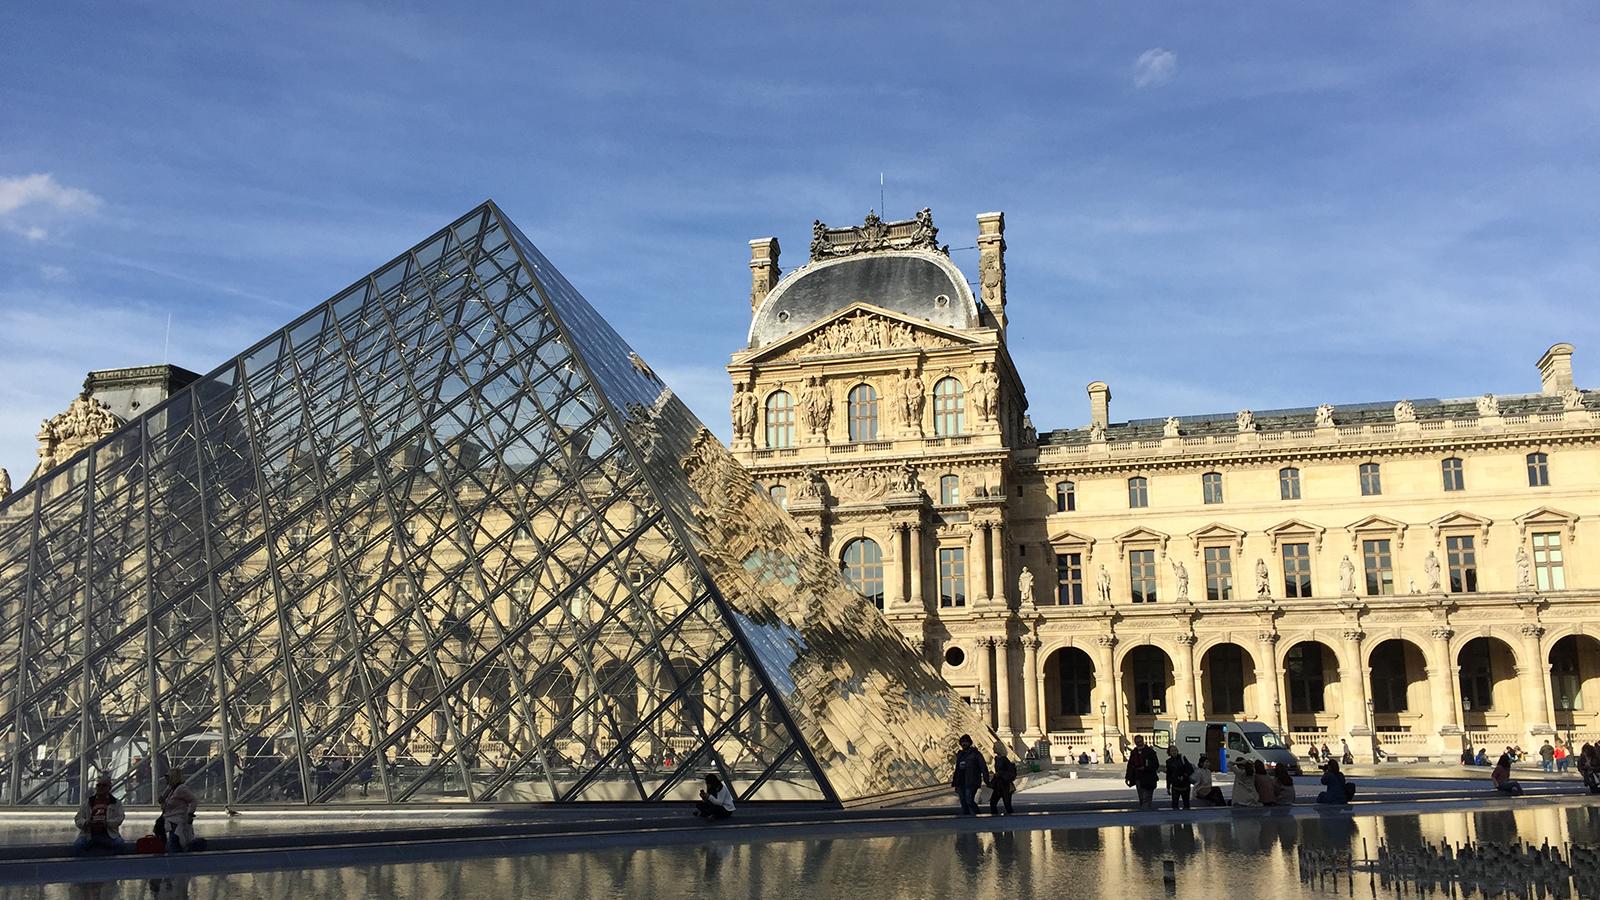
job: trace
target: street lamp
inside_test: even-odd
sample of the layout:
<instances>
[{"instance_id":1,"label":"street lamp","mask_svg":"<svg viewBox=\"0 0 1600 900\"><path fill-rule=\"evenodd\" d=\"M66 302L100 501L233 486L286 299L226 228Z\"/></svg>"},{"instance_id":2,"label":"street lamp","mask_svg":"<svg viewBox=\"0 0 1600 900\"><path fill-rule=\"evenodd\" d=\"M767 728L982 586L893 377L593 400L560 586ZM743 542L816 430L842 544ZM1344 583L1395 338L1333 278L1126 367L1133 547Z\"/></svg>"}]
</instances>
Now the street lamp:
<instances>
[{"instance_id":1,"label":"street lamp","mask_svg":"<svg viewBox=\"0 0 1600 900\"><path fill-rule=\"evenodd\" d=\"M1284 725L1282 715L1282 707L1281 700L1275 698L1273 707L1274 711L1274 720L1273 724L1275 729L1282 731L1287 731Z\"/></svg>"},{"instance_id":2,"label":"street lamp","mask_svg":"<svg viewBox=\"0 0 1600 900\"><path fill-rule=\"evenodd\" d=\"M1103 762L1107 763L1111 763L1109 745L1107 742L1107 703L1103 700L1099 705L1101 722L1100 735L1101 750Z\"/></svg>"},{"instance_id":3,"label":"street lamp","mask_svg":"<svg viewBox=\"0 0 1600 900\"><path fill-rule=\"evenodd\" d=\"M1366 702L1367 716L1367 720L1372 748L1372 761L1375 766L1379 762L1379 757L1378 740L1375 725L1375 709L1373 700L1369 697Z\"/></svg>"},{"instance_id":4,"label":"street lamp","mask_svg":"<svg viewBox=\"0 0 1600 900\"><path fill-rule=\"evenodd\" d=\"M1191 700L1185 700L1186 716L1186 720L1191 722L1194 718L1194 702Z\"/></svg>"}]
</instances>

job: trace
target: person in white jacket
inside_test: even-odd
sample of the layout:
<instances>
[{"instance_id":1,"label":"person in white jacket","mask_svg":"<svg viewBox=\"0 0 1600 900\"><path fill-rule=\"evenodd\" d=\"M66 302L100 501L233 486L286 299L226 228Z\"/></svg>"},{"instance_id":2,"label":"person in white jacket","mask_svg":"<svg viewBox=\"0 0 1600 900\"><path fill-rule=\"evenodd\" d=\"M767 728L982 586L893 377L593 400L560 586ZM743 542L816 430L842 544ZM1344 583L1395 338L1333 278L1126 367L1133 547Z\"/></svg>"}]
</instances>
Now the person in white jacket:
<instances>
[{"instance_id":1,"label":"person in white jacket","mask_svg":"<svg viewBox=\"0 0 1600 900\"><path fill-rule=\"evenodd\" d=\"M723 783L716 774L707 774L705 778L705 788L700 791L700 798L696 803L695 816L713 819L726 819L733 814L735 807L731 788Z\"/></svg>"},{"instance_id":2,"label":"person in white jacket","mask_svg":"<svg viewBox=\"0 0 1600 900\"><path fill-rule=\"evenodd\" d=\"M97 780L94 792L87 797L80 806L75 816L75 824L79 833L73 845L74 853L86 853L92 848L107 849L114 853L123 852L127 847L120 833L120 827L124 820L125 814L121 800L112 794L112 779L106 775L101 775Z\"/></svg>"}]
</instances>

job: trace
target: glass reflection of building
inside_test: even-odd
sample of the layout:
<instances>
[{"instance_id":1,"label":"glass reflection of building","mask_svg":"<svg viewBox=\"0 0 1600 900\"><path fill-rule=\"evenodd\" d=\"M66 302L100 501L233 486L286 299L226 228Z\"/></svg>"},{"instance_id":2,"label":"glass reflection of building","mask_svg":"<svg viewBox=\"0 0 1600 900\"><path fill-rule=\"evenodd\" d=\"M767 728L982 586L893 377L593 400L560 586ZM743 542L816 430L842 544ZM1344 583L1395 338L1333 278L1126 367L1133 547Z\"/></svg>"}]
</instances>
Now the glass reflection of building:
<instances>
[{"instance_id":1,"label":"glass reflection of building","mask_svg":"<svg viewBox=\"0 0 1600 900\"><path fill-rule=\"evenodd\" d=\"M743 799L857 800L940 784L956 734L982 731L979 720L802 534L675 397L492 204L486 204L76 456L47 469L0 506L0 801L10 805L71 804L85 781L104 770L134 802L148 802L164 769L182 767L206 804L654 800L695 796L701 774L719 772Z\"/></svg>"}]
</instances>

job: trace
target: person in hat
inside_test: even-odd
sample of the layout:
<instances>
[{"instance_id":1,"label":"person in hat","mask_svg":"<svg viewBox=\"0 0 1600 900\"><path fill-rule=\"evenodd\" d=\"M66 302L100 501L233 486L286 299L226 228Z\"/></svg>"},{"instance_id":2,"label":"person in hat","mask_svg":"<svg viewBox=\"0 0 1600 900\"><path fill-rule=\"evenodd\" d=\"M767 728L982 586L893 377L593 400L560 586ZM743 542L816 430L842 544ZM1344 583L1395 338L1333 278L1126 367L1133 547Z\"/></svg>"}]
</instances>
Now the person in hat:
<instances>
[{"instance_id":1,"label":"person in hat","mask_svg":"<svg viewBox=\"0 0 1600 900\"><path fill-rule=\"evenodd\" d=\"M97 779L93 793L86 798L80 806L75 816L75 824L78 830L78 835L72 847L74 853L82 854L97 849L119 854L126 849L126 844L120 833L120 827L124 820L125 814L121 800L112 793L112 781L109 775L103 774Z\"/></svg>"},{"instance_id":2,"label":"person in hat","mask_svg":"<svg viewBox=\"0 0 1600 900\"><path fill-rule=\"evenodd\" d=\"M185 852L191 849L194 841L193 823L198 804L197 797L185 782L185 776L179 768L171 768L166 773L167 786L160 797L165 834L166 853Z\"/></svg>"},{"instance_id":3,"label":"person in hat","mask_svg":"<svg viewBox=\"0 0 1600 900\"><path fill-rule=\"evenodd\" d=\"M960 749L955 757L951 785L958 795L962 815L978 816L980 811L976 801L976 792L990 780L991 774L983 754L974 747L972 738L964 733L958 740Z\"/></svg>"}]
</instances>

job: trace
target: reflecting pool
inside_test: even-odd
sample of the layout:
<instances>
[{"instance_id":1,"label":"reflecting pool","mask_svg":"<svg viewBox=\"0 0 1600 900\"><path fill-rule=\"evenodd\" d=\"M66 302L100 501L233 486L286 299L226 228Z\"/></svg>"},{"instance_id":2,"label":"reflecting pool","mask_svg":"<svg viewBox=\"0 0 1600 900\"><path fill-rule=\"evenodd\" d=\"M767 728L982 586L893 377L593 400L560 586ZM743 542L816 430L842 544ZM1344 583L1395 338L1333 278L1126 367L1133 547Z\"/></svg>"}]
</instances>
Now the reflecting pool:
<instances>
[{"instance_id":1,"label":"reflecting pool","mask_svg":"<svg viewBox=\"0 0 1600 900\"><path fill-rule=\"evenodd\" d=\"M196 877L174 881L0 888L0 898L195 898L236 900L329 897L416 900L479 898L557 897L567 900L706 897L905 900L948 896L980 900L1067 896L1168 897L1162 874L1164 860L1174 861L1176 895L1251 898L1310 896L1403 896L1358 872L1353 883L1302 884L1295 854L1300 845L1375 854L1380 843L1403 848L1429 842L1549 841L1553 845L1600 841L1600 807L1553 806L1389 816L1250 815L1151 825L1052 830L930 831L895 837L816 839L753 844L708 842L693 845L306 871Z\"/></svg>"}]
</instances>

